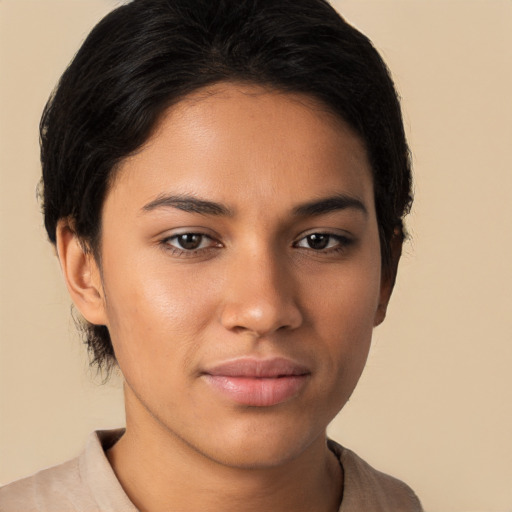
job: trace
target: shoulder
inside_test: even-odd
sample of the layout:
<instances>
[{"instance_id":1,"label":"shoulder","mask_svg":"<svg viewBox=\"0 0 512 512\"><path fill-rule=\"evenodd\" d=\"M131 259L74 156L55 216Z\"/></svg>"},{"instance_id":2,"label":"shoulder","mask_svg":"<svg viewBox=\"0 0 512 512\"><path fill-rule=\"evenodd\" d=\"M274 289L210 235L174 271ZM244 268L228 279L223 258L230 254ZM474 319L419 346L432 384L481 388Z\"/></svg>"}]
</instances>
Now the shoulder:
<instances>
[{"instance_id":1,"label":"shoulder","mask_svg":"<svg viewBox=\"0 0 512 512\"><path fill-rule=\"evenodd\" d=\"M79 457L64 463L38 472L28 477L18 480L0 488L0 511L5 512L34 512L54 510L56 504L64 510L76 510L75 504L88 502L88 493L80 477L79 464ZM96 509L89 506L91 511Z\"/></svg>"},{"instance_id":2,"label":"shoulder","mask_svg":"<svg viewBox=\"0 0 512 512\"><path fill-rule=\"evenodd\" d=\"M339 512L350 512L362 510L369 512L422 512L423 510L419 500L412 489L406 484L400 480L375 469L353 452L330 440L329 447L339 458L344 471L344 488L342 505Z\"/></svg>"},{"instance_id":3,"label":"shoulder","mask_svg":"<svg viewBox=\"0 0 512 512\"><path fill-rule=\"evenodd\" d=\"M100 431L92 433L83 452L80 456L62 464L40 471L31 476L18 480L0 488L0 512L90 512L133 512L135 509L124 493L109 464L104 451L116 441L122 434L122 429L113 431Z\"/></svg>"}]
</instances>

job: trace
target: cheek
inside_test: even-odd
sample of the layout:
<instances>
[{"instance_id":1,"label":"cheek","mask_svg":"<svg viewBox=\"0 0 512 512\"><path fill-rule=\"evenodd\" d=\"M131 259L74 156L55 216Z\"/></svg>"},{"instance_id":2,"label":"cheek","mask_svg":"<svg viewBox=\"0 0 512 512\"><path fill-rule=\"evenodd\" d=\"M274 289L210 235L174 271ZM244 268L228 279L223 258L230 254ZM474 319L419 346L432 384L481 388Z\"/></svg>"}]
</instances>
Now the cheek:
<instances>
[{"instance_id":1,"label":"cheek","mask_svg":"<svg viewBox=\"0 0 512 512\"><path fill-rule=\"evenodd\" d=\"M309 317L319 340L323 340L326 357L323 370L328 377L329 385L338 390L343 389L343 395L350 394L362 372L369 352L375 316L379 302L380 290L380 268L378 260L376 265L372 256L366 260L357 261L354 265L340 266L339 271L331 274L329 279L323 282L314 276L309 276L310 286L317 291L313 294L309 294Z\"/></svg>"},{"instance_id":2,"label":"cheek","mask_svg":"<svg viewBox=\"0 0 512 512\"><path fill-rule=\"evenodd\" d=\"M145 260L129 265L124 261L117 259L115 267L106 269L105 291L109 329L120 368L127 379L135 373L141 378L159 371L161 365L163 373L169 371L170 367L187 364L193 357L199 346L200 333L213 313L215 301L214 294L201 285L201 276L196 273L192 284L189 272L166 272L165 266L153 264ZM120 270L130 268L128 274Z\"/></svg>"},{"instance_id":3,"label":"cheek","mask_svg":"<svg viewBox=\"0 0 512 512\"><path fill-rule=\"evenodd\" d=\"M312 318L317 328L330 334L328 338L334 337L336 332L350 340L358 340L358 334L365 332L371 334L380 296L380 266L370 254L368 257L357 260L347 265L343 265L326 275L318 274L309 274L304 286L311 290L308 294L303 294L307 299Z\"/></svg>"}]
</instances>

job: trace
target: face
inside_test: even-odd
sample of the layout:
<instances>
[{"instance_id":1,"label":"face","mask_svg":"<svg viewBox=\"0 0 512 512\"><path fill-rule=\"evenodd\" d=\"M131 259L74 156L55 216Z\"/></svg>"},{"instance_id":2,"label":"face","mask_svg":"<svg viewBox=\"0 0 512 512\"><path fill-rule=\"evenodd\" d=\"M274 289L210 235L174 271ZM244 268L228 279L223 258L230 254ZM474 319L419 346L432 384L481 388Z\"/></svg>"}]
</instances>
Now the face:
<instances>
[{"instance_id":1,"label":"face","mask_svg":"<svg viewBox=\"0 0 512 512\"><path fill-rule=\"evenodd\" d=\"M181 441L213 460L237 467L273 466L293 458L325 435L326 426L346 403L360 376L367 358L373 326L381 320L388 296L381 282L380 251L371 172L363 144L345 125L308 97L279 93L248 85L220 84L190 96L166 112L153 136L140 151L123 162L103 206L101 292L103 313L126 384L128 424L143 424Z\"/></svg>"}]
</instances>

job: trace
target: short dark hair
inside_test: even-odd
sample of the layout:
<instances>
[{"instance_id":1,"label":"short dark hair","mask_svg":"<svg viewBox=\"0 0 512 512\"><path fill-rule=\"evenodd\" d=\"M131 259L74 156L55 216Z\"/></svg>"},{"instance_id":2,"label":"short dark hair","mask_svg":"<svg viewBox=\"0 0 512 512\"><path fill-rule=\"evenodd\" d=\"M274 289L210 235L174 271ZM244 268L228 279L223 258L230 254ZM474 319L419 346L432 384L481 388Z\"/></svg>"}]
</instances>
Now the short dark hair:
<instances>
[{"instance_id":1,"label":"short dark hair","mask_svg":"<svg viewBox=\"0 0 512 512\"><path fill-rule=\"evenodd\" d=\"M59 219L71 218L76 234L100 262L101 208L118 164L146 141L165 110L189 94L205 86L224 81L244 82L262 85L281 91L306 94L320 101L349 125L365 144L372 170L383 267L385 272L390 264L391 242L394 236L403 237L403 219L412 202L410 160L398 98L387 67L367 37L345 22L326 0L134 0L112 11L96 25L65 72L44 110L40 126L43 206L46 230L52 243L56 243L56 226ZM108 371L116 362L107 327L85 324L86 341L94 363Z\"/></svg>"}]
</instances>

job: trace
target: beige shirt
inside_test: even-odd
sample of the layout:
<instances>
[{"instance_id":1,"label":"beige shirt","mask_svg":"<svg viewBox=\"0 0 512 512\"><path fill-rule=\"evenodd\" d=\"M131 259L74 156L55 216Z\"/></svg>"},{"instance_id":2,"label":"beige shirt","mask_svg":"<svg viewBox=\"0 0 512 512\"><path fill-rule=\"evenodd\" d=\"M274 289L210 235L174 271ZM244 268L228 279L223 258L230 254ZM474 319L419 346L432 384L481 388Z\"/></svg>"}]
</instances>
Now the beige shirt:
<instances>
[{"instance_id":1,"label":"beige shirt","mask_svg":"<svg viewBox=\"0 0 512 512\"><path fill-rule=\"evenodd\" d=\"M0 512L137 512L118 481L104 452L120 438L124 431L122 430L100 431L92 433L87 442L85 449L80 456L65 463L39 472L29 477L19 480L0 488ZM419 501L411 489L401 481L377 471L352 452L329 440L329 447L339 458L344 470L344 491L340 512L421 512L422 508Z\"/></svg>"}]
</instances>

